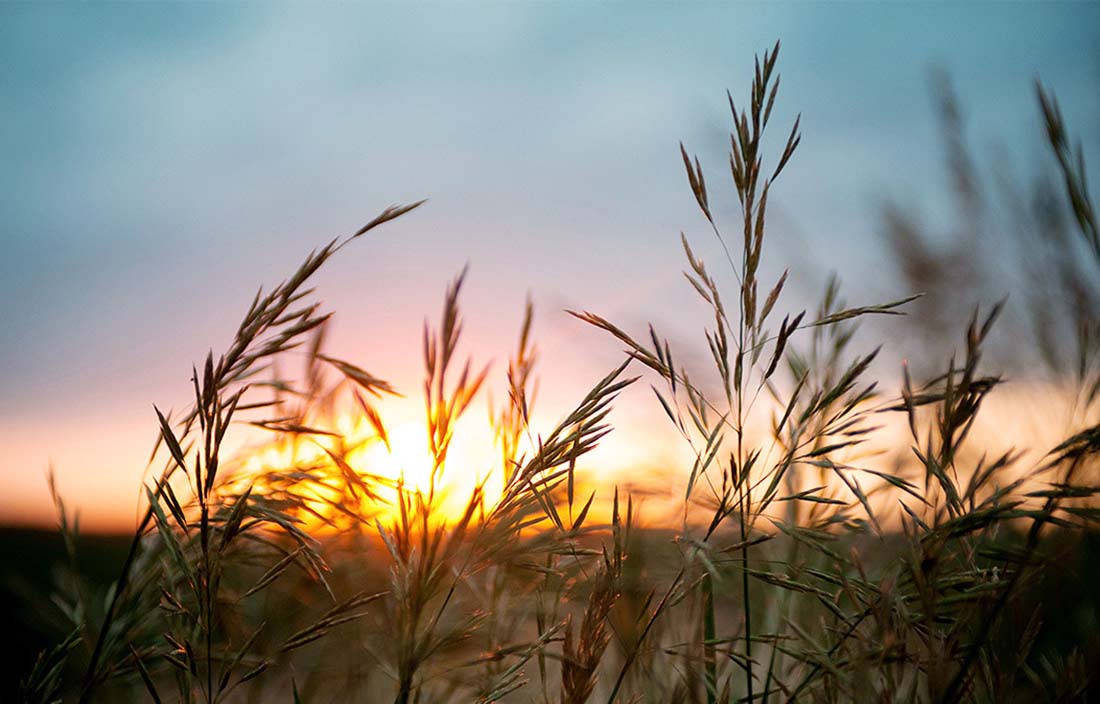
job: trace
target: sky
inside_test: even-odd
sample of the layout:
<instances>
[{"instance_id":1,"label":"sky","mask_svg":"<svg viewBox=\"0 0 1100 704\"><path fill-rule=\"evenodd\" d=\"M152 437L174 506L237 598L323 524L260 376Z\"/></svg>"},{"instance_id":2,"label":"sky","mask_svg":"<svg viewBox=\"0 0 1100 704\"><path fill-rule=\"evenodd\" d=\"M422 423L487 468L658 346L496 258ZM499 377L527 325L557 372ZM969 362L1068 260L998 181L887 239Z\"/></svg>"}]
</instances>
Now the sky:
<instances>
[{"instance_id":1,"label":"sky","mask_svg":"<svg viewBox=\"0 0 1100 704\"><path fill-rule=\"evenodd\" d=\"M424 207L348 249L319 276L319 295L336 314L329 349L415 393L419 383L419 335L424 316L436 316L447 281L469 263L464 304L470 353L505 366L528 293L536 303L545 408L552 417L617 361L617 346L564 314L563 308L590 309L638 331L651 319L674 338L699 336L698 307L681 275L680 231L715 262L719 253L694 205L680 162L679 141L700 157L713 193L726 181L727 91L746 95L753 55L782 39L777 134L801 113L803 144L773 193L768 274L793 269L792 306L810 298L833 269L847 282L850 300L906 295L892 288L875 212L888 200L913 205L934 218L946 211L942 158L928 87L932 68L945 68L962 98L978 155L1006 143L1024 166L1042 158L1032 82L1039 76L1057 94L1070 123L1094 151L1100 132L1100 4L605 4L599 3L403 4L4 4L0 6L0 482L0 522L43 524L53 520L45 473L52 463L61 490L92 531L130 526L156 425L152 405L181 408L188 400L190 365L228 342L255 289L288 276L309 250L356 228L391 203L430 199ZM649 451L628 433L618 447L623 456ZM727 188L717 211L730 222L737 202Z\"/></svg>"}]
</instances>

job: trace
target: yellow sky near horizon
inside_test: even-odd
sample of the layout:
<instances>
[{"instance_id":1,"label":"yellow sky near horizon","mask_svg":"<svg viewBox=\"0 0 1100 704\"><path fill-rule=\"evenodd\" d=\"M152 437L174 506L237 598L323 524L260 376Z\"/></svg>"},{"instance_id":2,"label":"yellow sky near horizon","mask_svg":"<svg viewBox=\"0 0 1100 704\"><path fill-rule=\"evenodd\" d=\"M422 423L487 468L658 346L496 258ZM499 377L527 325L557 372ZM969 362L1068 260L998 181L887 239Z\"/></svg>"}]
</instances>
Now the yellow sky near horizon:
<instances>
[{"instance_id":1,"label":"yellow sky near horizon","mask_svg":"<svg viewBox=\"0 0 1100 704\"><path fill-rule=\"evenodd\" d=\"M648 388L648 377L621 396L611 417L615 430L577 466L578 483L598 496L593 517L607 513L611 496L618 485L625 496L631 488L638 493L639 524L675 527L683 518L684 490L694 454L668 421ZM60 436L49 429L36 431L29 425L19 439L30 444L53 442L58 486L69 510L79 512L82 529L91 533L129 532L134 527L143 504L142 481L150 480L143 467L156 433L153 423L147 421L106 432L94 425ZM1067 435L1073 421L1065 388L1015 382L995 391L984 406L972 434L971 446L992 454L1013 448L1029 451L1018 465L1021 472ZM385 402L379 407L393 436L393 454L371 450L352 462L356 469L396 477L400 468L407 468L409 484L417 484L424 469L416 461L428 456L420 398L415 395ZM457 426L454 449L447 467L448 487L456 506L462 506L475 479L499 470L499 455L488 420L486 398L475 403ZM911 444L903 413L876 416L872 422L883 425L866 447L852 453L858 465L892 472ZM36 500L0 504L0 524L48 527L56 523L44 470L36 476L24 474L22 491ZM287 461L271 448L271 433L243 425L228 435L225 457L244 465L246 475ZM345 413L332 427L350 437L362 432L361 421ZM546 433L556 420L536 404L533 433ZM885 522L896 518L898 495L887 496L881 505ZM758 408L755 426L764 421L766 408ZM860 481L865 489L876 484L871 478ZM847 496L843 487L833 487L840 497ZM754 434L768 444L759 426ZM696 496L705 497L706 489L700 485Z\"/></svg>"}]
</instances>

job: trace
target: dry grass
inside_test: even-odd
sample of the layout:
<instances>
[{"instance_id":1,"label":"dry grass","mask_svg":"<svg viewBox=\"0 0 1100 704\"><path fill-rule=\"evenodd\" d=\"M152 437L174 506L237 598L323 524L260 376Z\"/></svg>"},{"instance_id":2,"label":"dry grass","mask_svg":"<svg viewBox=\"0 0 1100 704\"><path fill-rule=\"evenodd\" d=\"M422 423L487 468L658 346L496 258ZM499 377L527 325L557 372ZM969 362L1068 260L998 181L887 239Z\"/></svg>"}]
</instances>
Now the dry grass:
<instances>
[{"instance_id":1,"label":"dry grass","mask_svg":"<svg viewBox=\"0 0 1100 704\"><path fill-rule=\"evenodd\" d=\"M430 470L426 486L356 467L356 451L392 442L381 399L398 392L390 382L322 350L326 319L307 284L316 271L349 242L420 205L391 208L360 230L313 253L288 280L254 300L228 350L193 371L194 406L181 414L161 414L154 460L163 468L148 488L148 507L117 582L103 595L76 579L61 585L55 599L72 623L72 632L41 657L21 690L26 701L338 701L734 702L739 701L1072 701L1086 696L1100 651L1095 640L1058 648L1044 641L1042 586L1060 546L1089 533L1095 520L1097 346L1096 309L1074 299L1073 365L1045 354L1057 374L1075 379L1083 420L1035 466L1022 467L1019 453L987 456L970 435L976 418L1002 379L983 364L983 352L1001 306L971 316L958 349L928 380L885 393L870 376L877 350L854 351L856 322L868 316L900 314L915 296L880 305L844 306L834 278L816 311L782 311L787 272L774 282L758 280L767 239L767 203L801 142L797 118L775 156L764 149L778 95L777 44L756 63L747 102L729 101L733 126L729 164L740 213L728 240L716 218L702 164L681 149L691 193L726 260L716 274L683 237L687 278L714 319L703 340L712 369L693 369L652 327L640 338L592 312L573 314L625 347L624 361L596 383L548 433L535 433L535 352L530 302L505 379L507 402L494 412L498 491L483 476L455 514L443 510L447 473L469 471L449 455L461 420L490 381L490 370L462 357L462 272L447 289L438 328L425 325L423 399ZM695 458L683 471L683 521L666 529L637 530L633 501L613 488L611 515L598 519L594 494L578 495L578 463L610 429L611 402L639 377L626 375L631 366L651 381L651 392ZM1100 266L1100 244L1083 168L1053 99L1040 91L1040 102L1080 240ZM221 450L226 433L243 422L270 431L292 459L261 474L243 472ZM875 440L890 417L908 425L907 462L893 471L861 462L860 447ZM306 353L306 370L299 381L281 378L276 360L295 347ZM333 424L341 408L354 408L365 420L367 433L352 438ZM80 549L76 532L58 496L61 529L71 554ZM763 417L770 433L749 431Z\"/></svg>"}]
</instances>

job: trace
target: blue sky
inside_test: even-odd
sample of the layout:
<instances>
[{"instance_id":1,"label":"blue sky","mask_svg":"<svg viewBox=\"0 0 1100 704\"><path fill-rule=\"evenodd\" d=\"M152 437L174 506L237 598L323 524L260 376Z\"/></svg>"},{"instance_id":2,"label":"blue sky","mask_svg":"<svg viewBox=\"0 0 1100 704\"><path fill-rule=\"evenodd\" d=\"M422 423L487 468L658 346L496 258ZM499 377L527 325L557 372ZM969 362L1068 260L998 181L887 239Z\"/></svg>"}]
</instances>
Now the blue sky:
<instances>
[{"instance_id":1,"label":"blue sky","mask_svg":"<svg viewBox=\"0 0 1100 704\"><path fill-rule=\"evenodd\" d=\"M469 261L468 317L473 351L500 357L512 339L526 291L539 305L547 382L557 374L561 396L599 374L616 350L560 314L563 307L587 307L633 325L652 318L676 332L695 333L680 269L679 230L714 254L684 181L677 143L700 155L713 191L725 180L726 90L745 95L753 55L782 38L779 132L801 111L804 143L775 193L770 272L790 266L801 275L792 296L816 290L830 268L841 271L852 297L892 295L874 214L887 198L937 216L945 211L942 158L927 83L931 66L948 68L966 109L979 159L999 140L1008 145L1024 171L1042 157L1032 85L1038 75L1057 92L1069 120L1094 154L1100 130L1100 4L456 4L118 4L5 4L0 7L0 293L4 302L0 358L0 474L13 489L0 502L0 520L30 520L46 507L44 469L52 458L64 489L83 497L94 524L132 504L152 429L150 404L183 405L191 361L224 344L257 286L288 274L309 249L356 227L389 203L432 198L425 208L349 251L321 277L321 295L337 313L334 350L415 389L419 327L424 314L434 314L446 280Z\"/></svg>"}]
</instances>

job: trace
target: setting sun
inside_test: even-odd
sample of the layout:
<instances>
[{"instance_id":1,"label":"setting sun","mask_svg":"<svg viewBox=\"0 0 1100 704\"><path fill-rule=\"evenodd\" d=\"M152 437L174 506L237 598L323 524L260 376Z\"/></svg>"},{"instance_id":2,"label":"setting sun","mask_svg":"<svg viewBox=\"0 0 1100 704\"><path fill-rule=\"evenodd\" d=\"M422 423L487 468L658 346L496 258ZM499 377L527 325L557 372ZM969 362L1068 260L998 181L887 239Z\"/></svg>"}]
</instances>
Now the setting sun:
<instances>
[{"instance_id":1,"label":"setting sun","mask_svg":"<svg viewBox=\"0 0 1100 704\"><path fill-rule=\"evenodd\" d=\"M483 505L490 507L500 498L503 482L501 459L490 424L473 417L460 420L460 430L451 443L445 460L432 475L436 462L430 450L427 425L421 420L405 420L386 430L385 440L365 417L342 413L334 424L334 435L319 434L308 438L291 436L245 450L238 460L240 469L235 486L251 483L262 493L276 486L306 500L309 512L299 518L315 528L352 512L361 518L394 517L398 514L397 488L430 501L430 512L436 520L451 521L461 516L479 486ZM349 490L336 457L343 461L371 491L372 496L360 496ZM341 504L348 512L337 509Z\"/></svg>"},{"instance_id":2,"label":"setting sun","mask_svg":"<svg viewBox=\"0 0 1100 704\"><path fill-rule=\"evenodd\" d=\"M432 497L432 511L439 519L450 520L461 516L474 492L480 485L483 501L490 506L500 495L502 480L498 454L495 450L492 431L487 422L476 423L473 418L462 421L464 428L452 443L445 461L434 473L435 460L429 448L428 429L423 421L405 421L388 432L388 445L377 438L348 454L347 459L351 466L364 474L384 477L412 492ZM380 494L391 511L396 504L396 489L391 489ZM366 422L360 420L359 427Z\"/></svg>"}]
</instances>

